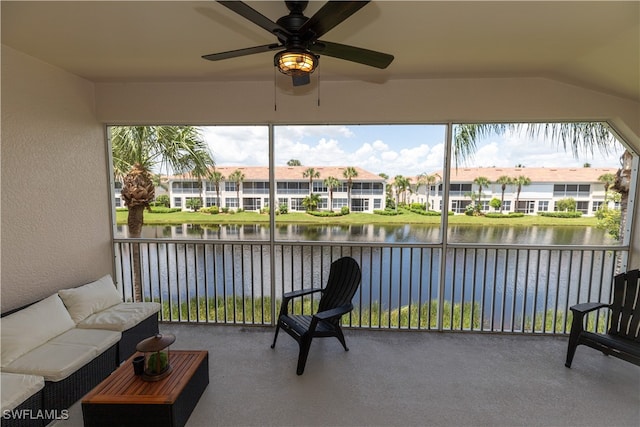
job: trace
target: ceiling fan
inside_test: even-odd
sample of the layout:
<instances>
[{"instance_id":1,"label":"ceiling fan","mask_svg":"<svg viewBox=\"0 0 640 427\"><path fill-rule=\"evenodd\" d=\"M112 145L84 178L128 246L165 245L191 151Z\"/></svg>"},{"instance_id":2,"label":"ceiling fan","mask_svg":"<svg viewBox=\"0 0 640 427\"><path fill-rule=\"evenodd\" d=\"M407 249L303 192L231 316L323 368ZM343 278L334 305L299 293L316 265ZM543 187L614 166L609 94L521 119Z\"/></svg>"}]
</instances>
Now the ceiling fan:
<instances>
[{"instance_id":1,"label":"ceiling fan","mask_svg":"<svg viewBox=\"0 0 640 427\"><path fill-rule=\"evenodd\" d=\"M310 84L310 74L317 68L319 55L325 55L382 69L386 68L394 59L392 55L347 45L320 40L323 35L366 5L370 1L327 1L310 19L303 14L309 1L284 1L290 14L280 17L275 23L242 1L217 1L222 5L275 35L279 41L275 43L217 53L201 56L205 59L215 61L259 53L278 50L274 57L274 65L283 73L292 77L293 85L298 86Z\"/></svg>"}]
</instances>

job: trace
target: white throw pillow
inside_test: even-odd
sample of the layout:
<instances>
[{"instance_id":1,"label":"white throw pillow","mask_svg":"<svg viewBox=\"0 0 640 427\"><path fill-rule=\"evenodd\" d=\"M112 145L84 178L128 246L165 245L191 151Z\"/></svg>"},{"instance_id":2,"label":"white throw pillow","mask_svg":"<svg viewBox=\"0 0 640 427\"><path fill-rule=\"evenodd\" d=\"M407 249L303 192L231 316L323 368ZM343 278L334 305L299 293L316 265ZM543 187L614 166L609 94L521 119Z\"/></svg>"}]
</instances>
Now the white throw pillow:
<instances>
[{"instance_id":1,"label":"white throw pillow","mask_svg":"<svg viewBox=\"0 0 640 427\"><path fill-rule=\"evenodd\" d=\"M113 306L122 302L122 298L116 288L110 275L107 275L91 283L76 288L60 290L58 294L64 303L74 322L78 323L93 314Z\"/></svg>"},{"instance_id":2,"label":"white throw pillow","mask_svg":"<svg viewBox=\"0 0 640 427\"><path fill-rule=\"evenodd\" d=\"M0 355L2 367L6 366L19 357L68 330L74 328L75 324L58 295L55 294L17 312L0 319L1 341L1 348Z\"/></svg>"}]
</instances>

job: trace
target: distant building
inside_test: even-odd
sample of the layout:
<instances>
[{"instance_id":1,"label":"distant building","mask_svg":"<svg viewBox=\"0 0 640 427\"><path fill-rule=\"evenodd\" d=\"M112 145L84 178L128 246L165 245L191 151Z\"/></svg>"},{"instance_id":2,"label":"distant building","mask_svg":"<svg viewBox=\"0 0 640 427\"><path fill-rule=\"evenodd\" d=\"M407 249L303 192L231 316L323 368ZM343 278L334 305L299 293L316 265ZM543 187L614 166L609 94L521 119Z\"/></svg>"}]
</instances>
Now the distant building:
<instances>
[{"instance_id":1,"label":"distant building","mask_svg":"<svg viewBox=\"0 0 640 427\"><path fill-rule=\"evenodd\" d=\"M516 184L506 185L504 196L503 213L516 212L531 214L557 210L556 205L557 200L571 198L576 201L576 209L586 215L593 215L605 201L605 184L597 179L606 174L616 174L617 168L507 168L496 167L494 168L460 168L451 170L450 178L449 209L456 213L464 213L467 206L472 203L472 193L477 200L478 185L473 182L479 177L486 177L490 183L487 187L483 187L481 198L477 201L485 212L494 211L489 204L492 198L502 199L502 185L495 182L502 176L513 178L521 176L530 179L530 184L522 186L518 196ZM409 197L410 202L426 203L428 189L430 209L441 211L443 200L443 186L442 181L428 187L415 188L418 180L415 176L412 180L412 192ZM442 170L434 173L444 177ZM611 204L611 208L620 208Z\"/></svg>"},{"instance_id":2,"label":"distant building","mask_svg":"<svg viewBox=\"0 0 640 427\"><path fill-rule=\"evenodd\" d=\"M358 175L352 179L351 202L349 207L348 183L343 174L347 167L303 166L277 166L275 170L276 206L286 205L289 211L305 211L301 201L311 193L320 195L319 210L329 210L330 197L329 190L324 182L327 177L335 177L340 184L333 189L332 210L339 210L344 206L348 206L352 212L371 212L385 207L385 179L361 168L354 167ZM225 178L220 182L219 199L214 183L210 181L199 181L188 175L171 176L168 181L171 206L187 210L187 201L191 198L201 198L204 207L216 206L234 210L239 208L252 211L258 211L269 206L269 167L224 166L215 168ZM304 172L311 167L319 173L319 177L311 180L312 187L310 191L310 179L303 176ZM238 169L244 176L239 184L228 178Z\"/></svg>"},{"instance_id":3,"label":"distant building","mask_svg":"<svg viewBox=\"0 0 640 427\"><path fill-rule=\"evenodd\" d=\"M496 211L488 204L492 198L502 199L502 185L495 182L502 176L513 178L521 176L528 178L531 184L522 186L519 195L515 184L506 184L502 209L503 213L516 212L532 214L557 210L556 204L558 200L573 198L576 202L576 209L586 215L593 215L605 202L605 186L598 178L606 174L616 174L616 168L459 168L451 171L448 210L458 214L464 213L467 206L473 203L472 196L485 212ZM171 206L187 210L187 201L191 198L200 198L204 207L217 206L234 210L241 208L245 210L258 211L269 206L269 167L226 166L215 169L225 177L220 183L220 196L218 200L214 182L208 181L199 181L188 175L169 176L167 182L168 191L160 192L169 195ZM386 188L392 185L383 178L356 166L357 175L352 182L350 211L371 213L375 210L385 210ZM278 206L285 205L291 211L306 211L301 202L310 194L309 179L302 176L309 166L276 166L275 171L276 202ZM342 176L346 167L311 166L321 175L312 180L312 193L320 195L319 210L329 210L329 192L324 182L326 178L332 176L340 183L333 191L332 210L339 210L344 206L349 206L347 180ZM427 197L430 210L442 211L443 195L443 185L440 179L430 186L416 185L419 177L410 177L411 189L407 190L406 199L408 203L427 203ZM477 201L479 186L473 182L479 177L486 177L491 184L483 188L481 198ZM115 207L124 207L120 194L121 183L116 182L115 195ZM238 169L244 176L237 190L236 183L229 178ZM434 175L443 177L443 171L435 171ZM619 208L617 203L609 202L611 208Z\"/></svg>"}]
</instances>

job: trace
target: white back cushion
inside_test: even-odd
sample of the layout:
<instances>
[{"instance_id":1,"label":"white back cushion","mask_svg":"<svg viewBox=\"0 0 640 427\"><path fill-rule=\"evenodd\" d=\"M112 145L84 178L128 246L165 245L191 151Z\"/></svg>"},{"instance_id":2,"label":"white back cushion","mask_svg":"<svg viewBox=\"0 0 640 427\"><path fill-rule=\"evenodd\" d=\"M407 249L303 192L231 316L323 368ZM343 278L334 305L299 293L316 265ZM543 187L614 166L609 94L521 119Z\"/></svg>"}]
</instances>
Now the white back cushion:
<instances>
[{"instance_id":1,"label":"white back cushion","mask_svg":"<svg viewBox=\"0 0 640 427\"><path fill-rule=\"evenodd\" d=\"M60 290L58 294L64 303L74 322L78 323L93 314L113 306L122 302L122 298L116 288L110 275L106 275L98 280L76 288Z\"/></svg>"},{"instance_id":2,"label":"white back cushion","mask_svg":"<svg viewBox=\"0 0 640 427\"><path fill-rule=\"evenodd\" d=\"M2 368L16 359L53 338L74 327L75 324L58 295L55 294L17 312L0 319L1 340L0 361Z\"/></svg>"}]
</instances>

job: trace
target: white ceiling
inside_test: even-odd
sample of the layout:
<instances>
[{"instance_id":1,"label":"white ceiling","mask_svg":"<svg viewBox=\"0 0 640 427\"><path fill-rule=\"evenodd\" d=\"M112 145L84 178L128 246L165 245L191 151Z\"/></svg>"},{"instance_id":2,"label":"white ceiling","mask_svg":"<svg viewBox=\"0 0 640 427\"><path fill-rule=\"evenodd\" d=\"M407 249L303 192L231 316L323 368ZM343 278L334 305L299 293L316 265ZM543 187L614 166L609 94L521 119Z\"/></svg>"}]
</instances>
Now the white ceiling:
<instances>
[{"instance_id":1,"label":"white ceiling","mask_svg":"<svg viewBox=\"0 0 640 427\"><path fill-rule=\"evenodd\" d=\"M390 79L461 77L546 77L640 101L640 1L567 2L515 1L508 2L462 1L374 1L323 36L323 40L352 45L395 55L395 60L387 69L382 70L328 57L321 57L319 69L323 80L362 80L382 83ZM202 60L201 55L275 42L275 37L214 1L94 1L3 1L1 5L1 42L6 45L92 81L193 81L274 80L273 53L264 53L217 62ZM283 1L249 1L249 5L274 21L288 12ZM310 17L324 2L311 1L305 13Z\"/></svg>"}]
</instances>

